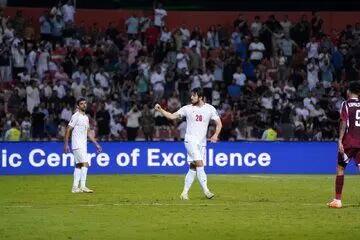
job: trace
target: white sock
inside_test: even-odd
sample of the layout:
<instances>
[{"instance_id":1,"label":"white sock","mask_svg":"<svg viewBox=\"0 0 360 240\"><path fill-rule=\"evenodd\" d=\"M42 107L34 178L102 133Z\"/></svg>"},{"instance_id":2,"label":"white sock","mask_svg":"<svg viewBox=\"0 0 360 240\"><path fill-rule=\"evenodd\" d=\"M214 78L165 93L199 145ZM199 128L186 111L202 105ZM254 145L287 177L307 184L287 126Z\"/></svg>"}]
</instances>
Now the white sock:
<instances>
[{"instance_id":1,"label":"white sock","mask_svg":"<svg viewBox=\"0 0 360 240\"><path fill-rule=\"evenodd\" d=\"M86 181L88 168L86 167L82 167L81 170L81 186L82 188L86 186Z\"/></svg>"},{"instance_id":2,"label":"white sock","mask_svg":"<svg viewBox=\"0 0 360 240\"><path fill-rule=\"evenodd\" d=\"M192 184L194 180L196 175L196 171L191 169L189 169L189 170L185 177L184 189L183 192L188 193L189 189L190 189Z\"/></svg>"},{"instance_id":3,"label":"white sock","mask_svg":"<svg viewBox=\"0 0 360 240\"><path fill-rule=\"evenodd\" d=\"M79 168L75 168L74 171L74 177L73 186L74 188L78 188L79 186L81 175L81 169Z\"/></svg>"},{"instance_id":4,"label":"white sock","mask_svg":"<svg viewBox=\"0 0 360 240\"><path fill-rule=\"evenodd\" d=\"M204 193L209 191L208 187L207 186L207 176L204 170L204 167L197 167L196 169L197 177L202 188L204 192Z\"/></svg>"}]
</instances>

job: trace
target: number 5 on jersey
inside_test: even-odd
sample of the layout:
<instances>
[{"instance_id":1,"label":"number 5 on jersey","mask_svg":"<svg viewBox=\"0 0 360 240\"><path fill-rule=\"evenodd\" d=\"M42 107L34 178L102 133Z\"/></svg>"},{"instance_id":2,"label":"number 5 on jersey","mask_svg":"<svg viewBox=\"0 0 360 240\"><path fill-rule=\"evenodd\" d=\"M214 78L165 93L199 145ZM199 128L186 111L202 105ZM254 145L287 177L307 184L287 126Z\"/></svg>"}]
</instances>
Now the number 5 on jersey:
<instances>
[{"instance_id":1,"label":"number 5 on jersey","mask_svg":"<svg viewBox=\"0 0 360 240\"><path fill-rule=\"evenodd\" d=\"M355 124L356 127L360 127L360 110L356 110L355 119L356 117Z\"/></svg>"}]
</instances>

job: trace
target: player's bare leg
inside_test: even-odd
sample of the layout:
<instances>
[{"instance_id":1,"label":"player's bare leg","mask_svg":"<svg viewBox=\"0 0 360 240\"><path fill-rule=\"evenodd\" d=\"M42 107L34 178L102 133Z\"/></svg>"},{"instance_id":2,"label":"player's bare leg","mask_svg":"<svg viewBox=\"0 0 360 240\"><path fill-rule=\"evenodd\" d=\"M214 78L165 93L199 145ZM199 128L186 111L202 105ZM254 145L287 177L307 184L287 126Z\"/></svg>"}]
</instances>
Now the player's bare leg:
<instances>
[{"instance_id":1,"label":"player's bare leg","mask_svg":"<svg viewBox=\"0 0 360 240\"><path fill-rule=\"evenodd\" d=\"M184 187L183 191L180 196L181 199L183 200L187 200L189 199L188 194L189 189L190 191L191 186L195 179L196 175L196 164L192 162L189 166L189 170L185 177Z\"/></svg>"},{"instance_id":2,"label":"player's bare leg","mask_svg":"<svg viewBox=\"0 0 360 240\"><path fill-rule=\"evenodd\" d=\"M81 175L81 168L82 164L80 163L79 163L75 165L74 174L74 178L73 182L72 193L80 193L81 191L79 187Z\"/></svg>"},{"instance_id":3,"label":"player's bare leg","mask_svg":"<svg viewBox=\"0 0 360 240\"><path fill-rule=\"evenodd\" d=\"M87 173L89 165L86 161L85 163L82 163L81 172L81 179L80 183L81 185L80 190L85 193L93 193L93 190L90 189L86 187L86 183Z\"/></svg>"},{"instance_id":4,"label":"player's bare leg","mask_svg":"<svg viewBox=\"0 0 360 240\"><path fill-rule=\"evenodd\" d=\"M344 183L344 167L339 165L337 167L337 173L335 183L335 197L332 201L327 204L330 208L341 208L342 206L341 197L342 199L342 191Z\"/></svg>"},{"instance_id":5,"label":"player's bare leg","mask_svg":"<svg viewBox=\"0 0 360 240\"><path fill-rule=\"evenodd\" d=\"M205 195L208 199L210 199L214 197L214 194L210 192L207 186L207 176L204 170L204 165L202 160L195 161L196 163L196 171L197 177Z\"/></svg>"}]
</instances>

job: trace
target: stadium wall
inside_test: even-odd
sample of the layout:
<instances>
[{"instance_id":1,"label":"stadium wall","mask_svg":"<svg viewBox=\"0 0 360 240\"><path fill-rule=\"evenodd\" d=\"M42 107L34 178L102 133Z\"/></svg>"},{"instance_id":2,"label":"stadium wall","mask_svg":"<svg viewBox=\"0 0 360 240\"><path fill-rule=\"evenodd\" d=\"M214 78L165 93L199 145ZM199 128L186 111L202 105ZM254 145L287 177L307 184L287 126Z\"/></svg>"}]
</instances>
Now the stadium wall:
<instances>
[{"instance_id":1,"label":"stadium wall","mask_svg":"<svg viewBox=\"0 0 360 240\"><path fill-rule=\"evenodd\" d=\"M217 24L222 24L228 26L232 26L232 23L238 15L239 11L169 11L168 16L166 21L168 26L171 29L181 26L184 22L191 30L194 26L200 26L201 30L206 32L210 25ZM76 20L79 24L82 20L88 27L97 22L100 28L105 28L109 22L114 22L120 29L124 29L124 22L131 14L135 13L139 15L145 15L152 16L152 11L126 10L117 9L115 10L103 10L82 9L78 10L77 9ZM360 20L360 11L356 11L352 12L319 12L324 21L324 29L327 34L334 28L340 30L344 28L348 23L353 24ZM274 14L280 21L285 13L289 16L290 20L294 22L299 21L301 15L306 14L309 20L311 19L311 12L263 12L254 11L250 12L241 12L249 21L253 21L255 15L259 15L264 22L270 14ZM29 18L33 18L34 23L38 24L38 17L48 9L40 8L27 8L7 7L5 10L5 15L14 16L17 10L22 10L24 15Z\"/></svg>"},{"instance_id":2,"label":"stadium wall","mask_svg":"<svg viewBox=\"0 0 360 240\"><path fill-rule=\"evenodd\" d=\"M335 172L337 152L337 144L333 142L222 142L214 144L209 144L207 149L206 166L207 172L213 174L239 174L243 173L254 174L331 174ZM186 153L183 142L102 142L103 152L96 155L94 146L89 144L90 172L94 174L184 174L187 168ZM74 162L72 153L67 154L63 153L63 142L0 142L1 159L0 164L0 175L57 174L72 174ZM352 162L346 171L355 174L356 170Z\"/></svg>"}]
</instances>

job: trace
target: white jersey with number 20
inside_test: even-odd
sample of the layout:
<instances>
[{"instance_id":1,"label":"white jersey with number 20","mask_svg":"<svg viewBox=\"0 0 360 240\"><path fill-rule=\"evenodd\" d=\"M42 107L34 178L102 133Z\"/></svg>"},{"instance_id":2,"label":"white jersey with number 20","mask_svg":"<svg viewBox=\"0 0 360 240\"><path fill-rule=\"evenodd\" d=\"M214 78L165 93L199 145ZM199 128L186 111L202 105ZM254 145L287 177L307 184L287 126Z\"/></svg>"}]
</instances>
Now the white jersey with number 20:
<instances>
[{"instance_id":1,"label":"white jersey with number 20","mask_svg":"<svg viewBox=\"0 0 360 240\"><path fill-rule=\"evenodd\" d=\"M210 120L218 120L219 118L218 114L216 110L212 105L206 103L200 107L201 106L195 106L190 104L182 107L175 113L179 114L181 117L185 117L187 124L185 138L185 142L192 142L198 144L202 146L206 146L206 140L208 127Z\"/></svg>"}]
</instances>

